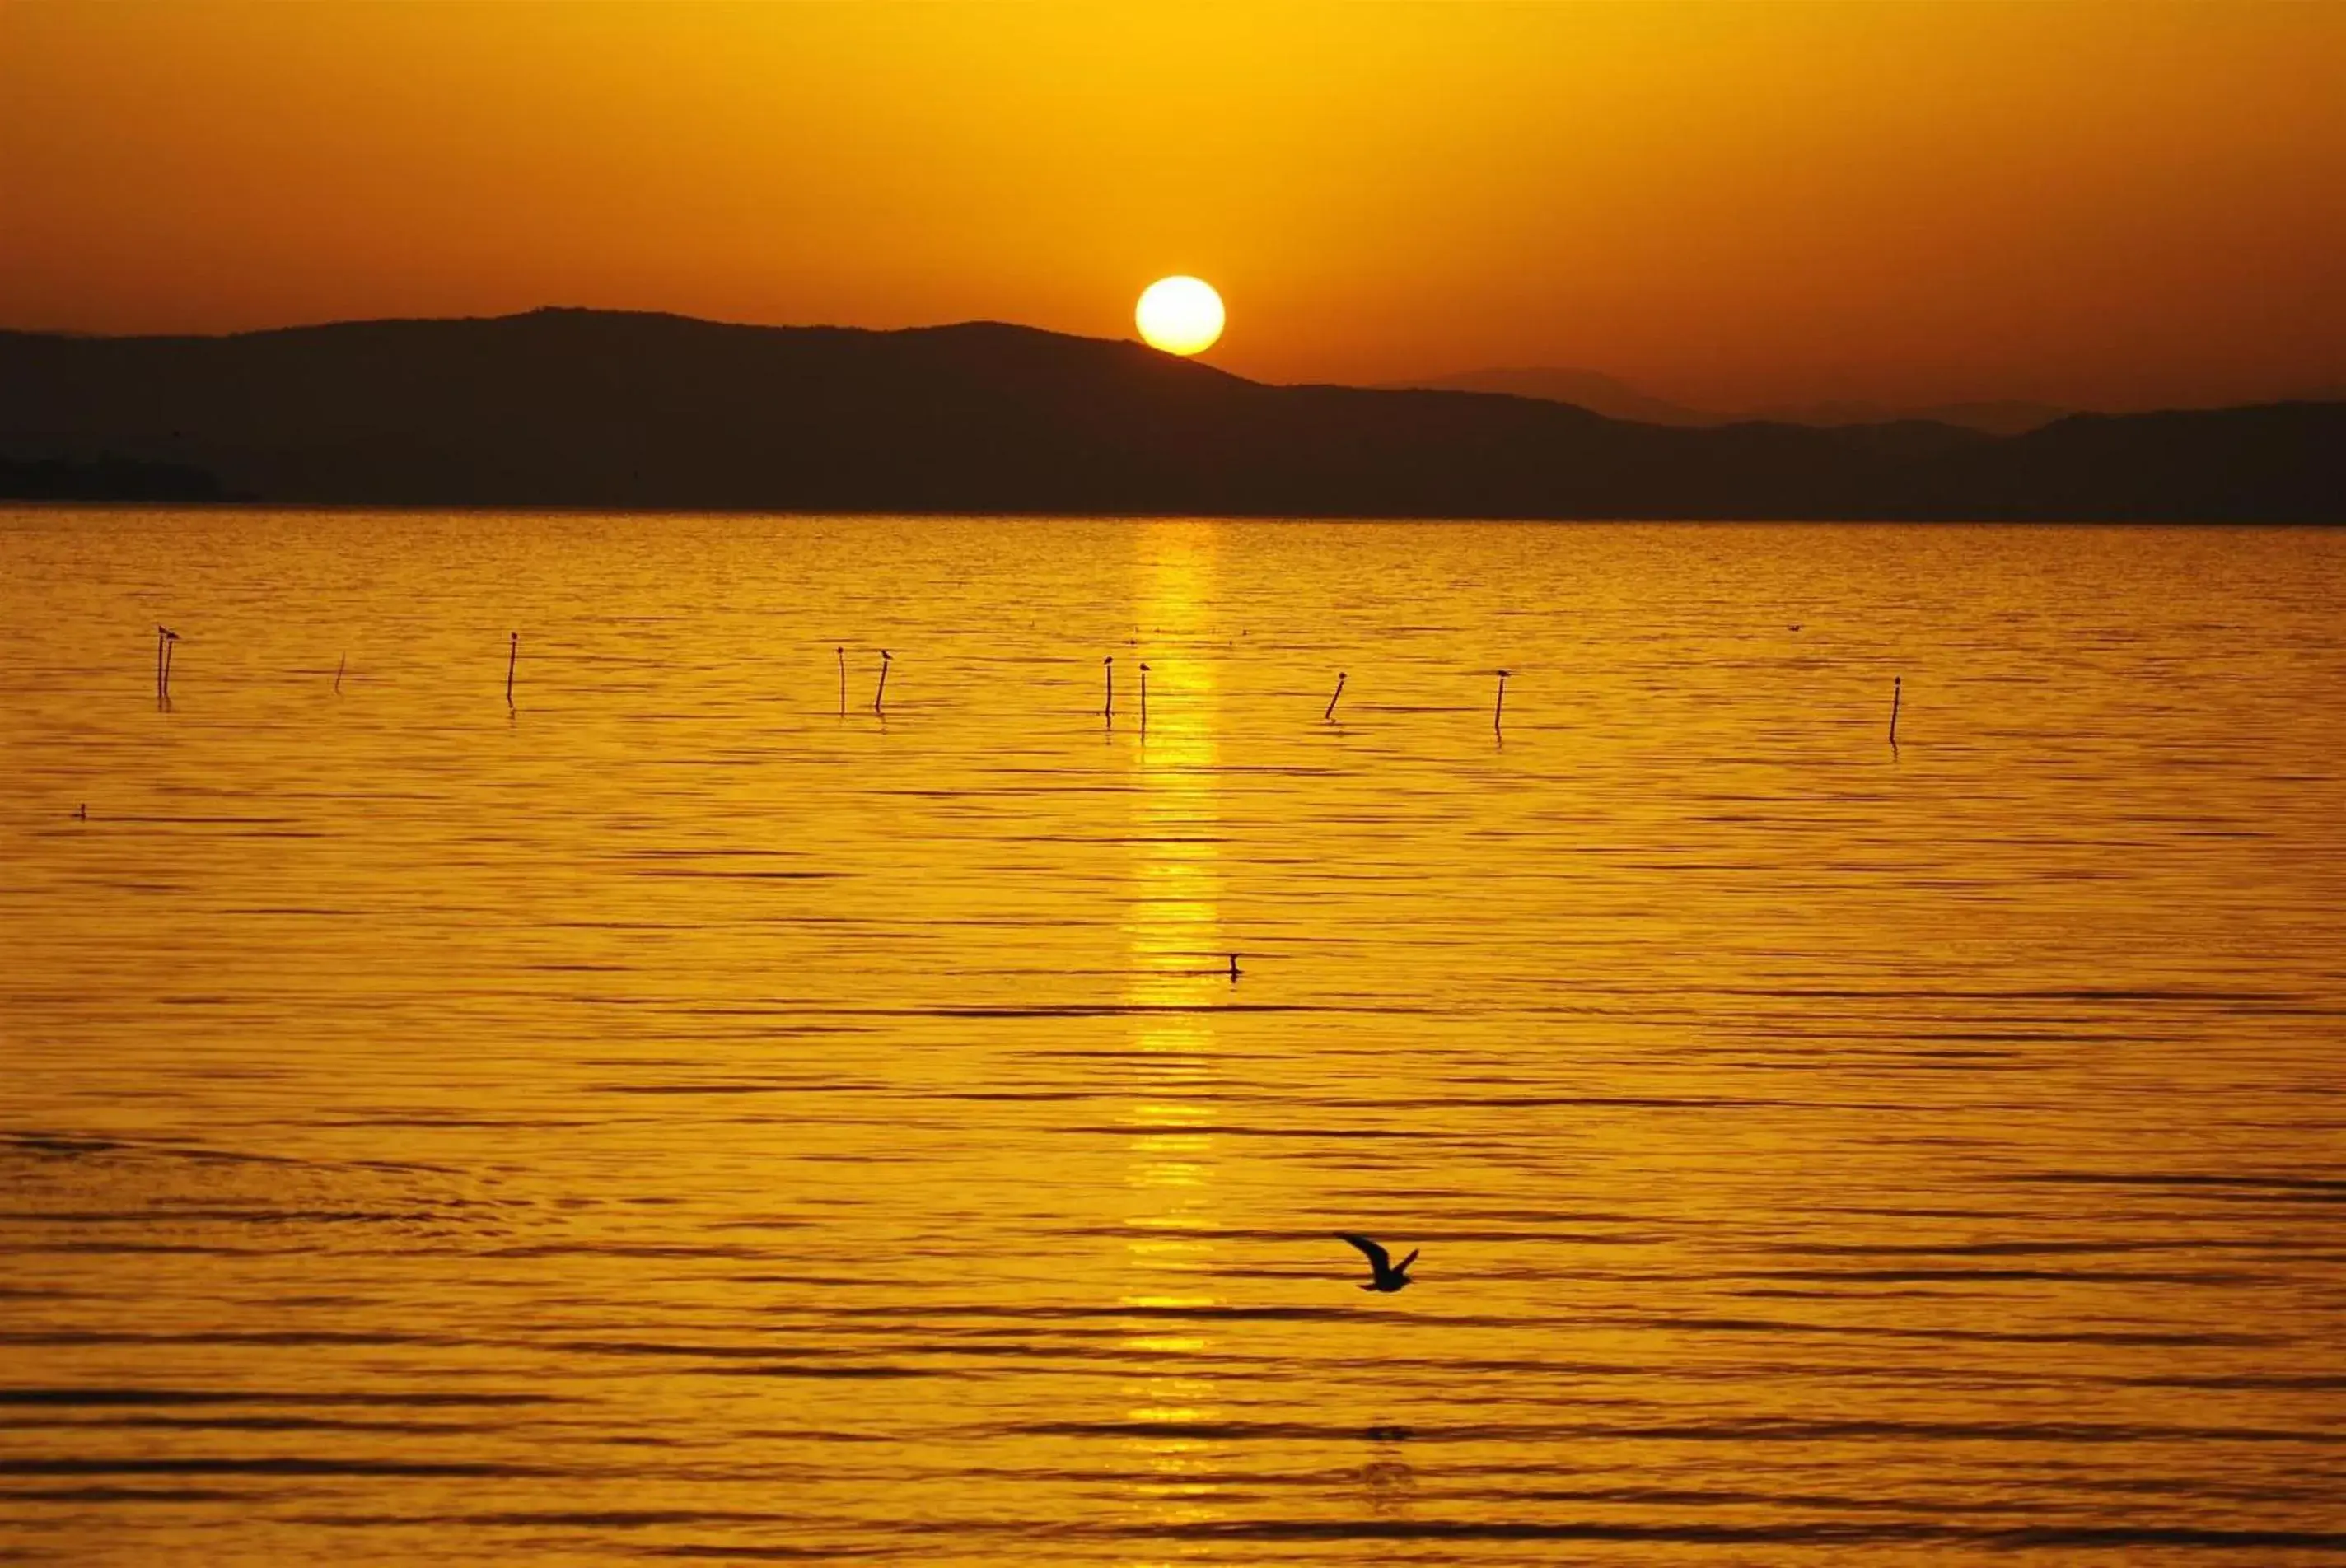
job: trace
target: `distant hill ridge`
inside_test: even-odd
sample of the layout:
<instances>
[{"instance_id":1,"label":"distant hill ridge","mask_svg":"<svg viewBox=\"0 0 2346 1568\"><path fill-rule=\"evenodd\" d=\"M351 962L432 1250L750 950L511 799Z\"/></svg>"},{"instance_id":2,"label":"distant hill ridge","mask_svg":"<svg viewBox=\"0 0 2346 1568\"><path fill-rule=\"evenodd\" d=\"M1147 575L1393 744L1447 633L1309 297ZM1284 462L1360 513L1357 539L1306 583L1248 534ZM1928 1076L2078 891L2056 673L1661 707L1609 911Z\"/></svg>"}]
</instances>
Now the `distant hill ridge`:
<instances>
[{"instance_id":1,"label":"distant hill ridge","mask_svg":"<svg viewBox=\"0 0 2346 1568\"><path fill-rule=\"evenodd\" d=\"M2074 412L2050 404L2014 400L1982 400L1901 409L1855 401L1777 405L1735 413L1698 410L1649 396L1614 377L1586 370L1545 367L1489 369L1387 384L1392 387L1492 392L1573 403L1612 418L1700 428L1737 423L1763 422L1832 426L1919 420L1949 424L1998 435L2019 434L2052 423Z\"/></svg>"},{"instance_id":2,"label":"distant hill ridge","mask_svg":"<svg viewBox=\"0 0 2346 1568\"><path fill-rule=\"evenodd\" d=\"M216 493L283 503L638 508L1569 518L2346 521L2346 403L2314 402L2135 416L2078 415L2006 439L1926 421L1828 428L1755 423L1695 429L1617 420L1562 402L1487 392L1265 385L1137 345L989 322L901 331L739 326L662 314L551 309L502 318L346 322L212 337L99 337L0 331L0 477L44 463L154 474L196 471Z\"/></svg>"}]
</instances>

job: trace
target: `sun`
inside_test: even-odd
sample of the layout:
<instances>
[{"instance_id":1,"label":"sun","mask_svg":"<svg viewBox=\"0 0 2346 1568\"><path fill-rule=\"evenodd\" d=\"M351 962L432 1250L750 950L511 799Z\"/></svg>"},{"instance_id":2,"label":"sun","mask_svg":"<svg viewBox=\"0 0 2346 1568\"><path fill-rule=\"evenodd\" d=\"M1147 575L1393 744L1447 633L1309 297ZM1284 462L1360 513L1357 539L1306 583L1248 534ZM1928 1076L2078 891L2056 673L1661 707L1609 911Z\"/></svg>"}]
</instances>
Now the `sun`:
<instances>
[{"instance_id":1,"label":"sun","mask_svg":"<svg viewBox=\"0 0 2346 1568\"><path fill-rule=\"evenodd\" d=\"M1214 344L1221 335L1226 320L1222 300L1211 286L1194 277L1176 275L1157 280L1141 294L1136 309L1136 321L1142 339L1153 348L1178 355L1196 355Z\"/></svg>"}]
</instances>

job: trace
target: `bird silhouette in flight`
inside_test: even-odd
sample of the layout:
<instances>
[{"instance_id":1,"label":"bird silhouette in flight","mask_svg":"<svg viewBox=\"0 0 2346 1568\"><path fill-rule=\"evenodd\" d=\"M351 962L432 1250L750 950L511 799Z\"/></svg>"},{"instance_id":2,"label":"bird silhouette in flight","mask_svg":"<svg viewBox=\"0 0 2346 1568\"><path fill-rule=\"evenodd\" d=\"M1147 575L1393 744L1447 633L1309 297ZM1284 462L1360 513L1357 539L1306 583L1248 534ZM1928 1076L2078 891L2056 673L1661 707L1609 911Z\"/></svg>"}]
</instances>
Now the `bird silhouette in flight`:
<instances>
[{"instance_id":1,"label":"bird silhouette in flight","mask_svg":"<svg viewBox=\"0 0 2346 1568\"><path fill-rule=\"evenodd\" d=\"M1339 1233L1340 1237L1362 1252L1368 1260L1372 1271L1372 1280L1360 1287L1362 1290L1384 1293L1397 1292L1412 1283L1407 1272L1421 1253L1415 1248L1396 1268L1386 1249L1377 1242L1364 1236L1352 1233Z\"/></svg>"}]
</instances>

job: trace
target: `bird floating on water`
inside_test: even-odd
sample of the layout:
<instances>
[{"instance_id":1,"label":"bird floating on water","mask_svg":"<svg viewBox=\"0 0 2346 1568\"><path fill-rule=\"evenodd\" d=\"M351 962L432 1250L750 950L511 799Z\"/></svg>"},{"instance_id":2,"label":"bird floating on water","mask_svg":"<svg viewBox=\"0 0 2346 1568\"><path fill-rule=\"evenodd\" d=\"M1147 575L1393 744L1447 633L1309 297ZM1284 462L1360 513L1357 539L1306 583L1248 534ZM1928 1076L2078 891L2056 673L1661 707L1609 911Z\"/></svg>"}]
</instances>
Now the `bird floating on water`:
<instances>
[{"instance_id":1,"label":"bird floating on water","mask_svg":"<svg viewBox=\"0 0 2346 1568\"><path fill-rule=\"evenodd\" d=\"M1367 1257L1372 1271L1372 1280L1360 1287L1362 1290L1383 1293L1395 1293L1412 1283L1407 1271L1420 1255L1419 1249L1413 1249L1397 1267L1393 1265L1386 1249L1377 1242L1364 1236L1352 1233L1339 1233L1340 1237L1362 1252Z\"/></svg>"}]
</instances>

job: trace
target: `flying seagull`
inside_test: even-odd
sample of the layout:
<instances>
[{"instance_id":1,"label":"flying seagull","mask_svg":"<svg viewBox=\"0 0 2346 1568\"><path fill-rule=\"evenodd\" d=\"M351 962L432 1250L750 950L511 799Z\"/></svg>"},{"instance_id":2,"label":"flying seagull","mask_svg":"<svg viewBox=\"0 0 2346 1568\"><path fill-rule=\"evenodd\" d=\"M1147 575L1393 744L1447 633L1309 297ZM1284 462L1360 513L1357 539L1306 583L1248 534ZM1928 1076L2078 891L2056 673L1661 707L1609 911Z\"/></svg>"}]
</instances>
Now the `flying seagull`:
<instances>
[{"instance_id":1,"label":"flying seagull","mask_svg":"<svg viewBox=\"0 0 2346 1568\"><path fill-rule=\"evenodd\" d=\"M1364 1236L1350 1233L1339 1233L1340 1237L1359 1250L1367 1257L1372 1271L1372 1280L1360 1287L1362 1290L1384 1293L1397 1292L1412 1283L1407 1271L1420 1255L1415 1248L1395 1268L1387 1250L1377 1242Z\"/></svg>"}]
</instances>

